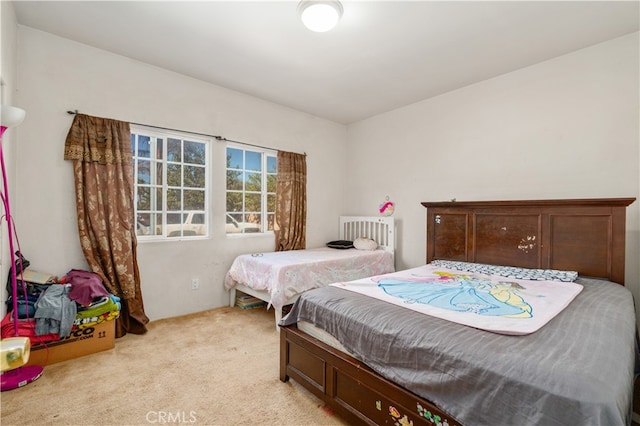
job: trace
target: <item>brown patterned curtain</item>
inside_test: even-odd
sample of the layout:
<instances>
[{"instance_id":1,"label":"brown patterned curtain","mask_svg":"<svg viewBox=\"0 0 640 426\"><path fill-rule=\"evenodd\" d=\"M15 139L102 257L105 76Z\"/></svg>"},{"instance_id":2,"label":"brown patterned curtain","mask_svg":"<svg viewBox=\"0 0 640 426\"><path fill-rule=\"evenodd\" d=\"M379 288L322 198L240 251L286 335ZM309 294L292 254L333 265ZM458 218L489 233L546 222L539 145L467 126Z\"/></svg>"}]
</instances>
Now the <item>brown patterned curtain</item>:
<instances>
[{"instance_id":1,"label":"brown patterned curtain","mask_svg":"<svg viewBox=\"0 0 640 426\"><path fill-rule=\"evenodd\" d=\"M277 176L275 224L276 251L304 249L306 245L306 156L302 154L278 151L277 160L277 166L278 172Z\"/></svg>"},{"instance_id":2,"label":"brown patterned curtain","mask_svg":"<svg viewBox=\"0 0 640 426\"><path fill-rule=\"evenodd\" d=\"M91 270L100 276L108 290L121 299L121 313L116 322L116 337L121 337L127 333L142 334L147 331L146 325L149 320L144 311L137 260L134 212L134 187L130 128L129 123L80 114L76 114L66 139L64 159L73 161L79 236L82 249Z\"/></svg>"}]
</instances>

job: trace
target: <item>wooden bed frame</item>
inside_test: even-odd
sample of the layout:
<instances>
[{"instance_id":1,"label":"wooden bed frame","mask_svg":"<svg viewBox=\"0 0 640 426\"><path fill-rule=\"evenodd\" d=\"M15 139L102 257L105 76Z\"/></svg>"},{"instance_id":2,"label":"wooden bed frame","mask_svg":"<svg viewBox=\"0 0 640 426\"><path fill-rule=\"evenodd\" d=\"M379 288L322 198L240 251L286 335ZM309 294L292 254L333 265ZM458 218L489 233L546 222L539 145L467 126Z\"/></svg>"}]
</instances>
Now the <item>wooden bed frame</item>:
<instances>
[{"instance_id":1,"label":"wooden bed frame","mask_svg":"<svg viewBox=\"0 0 640 426\"><path fill-rule=\"evenodd\" d=\"M427 211L427 263L437 259L463 261L531 268L573 270L584 276L602 278L624 285L626 208L635 198L599 199L447 202L422 202ZM445 422L452 426L460 423L433 404L380 376L358 360L306 334L293 325L281 329L280 379L284 382L292 378L321 399L338 414L352 424L400 424L397 417L390 416L389 412L393 410L409 423L432 425Z\"/></svg>"},{"instance_id":2,"label":"wooden bed frame","mask_svg":"<svg viewBox=\"0 0 640 426\"><path fill-rule=\"evenodd\" d=\"M393 257L395 250L395 226L393 217L377 217L361 216L340 216L339 221L339 240L347 240L352 241L358 238L369 238L375 240L380 248L391 253ZM240 291L247 294L269 303L271 299L270 295L267 291L257 290L250 287L244 284L239 284L230 290L230 297L229 301L231 307L235 306L236 300L236 291ZM282 311L275 308L275 316L276 328L282 317ZM293 304L300 295L296 295L288 300L285 305Z\"/></svg>"}]
</instances>

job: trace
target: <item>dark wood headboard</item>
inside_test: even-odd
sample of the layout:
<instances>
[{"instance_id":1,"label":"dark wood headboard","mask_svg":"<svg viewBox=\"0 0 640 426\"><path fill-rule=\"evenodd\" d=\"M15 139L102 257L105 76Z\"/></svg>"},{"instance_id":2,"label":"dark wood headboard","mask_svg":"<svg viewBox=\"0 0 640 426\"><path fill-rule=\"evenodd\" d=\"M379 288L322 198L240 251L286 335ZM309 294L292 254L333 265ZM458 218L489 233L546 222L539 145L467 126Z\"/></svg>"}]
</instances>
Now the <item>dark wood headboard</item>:
<instances>
[{"instance_id":1,"label":"dark wood headboard","mask_svg":"<svg viewBox=\"0 0 640 426\"><path fill-rule=\"evenodd\" d=\"M427 263L437 259L451 260L531 268L567 270L577 271L582 276L604 278L624 285L626 207L634 202L636 198L611 198L607 199L586 199L542 200L421 202L427 209Z\"/></svg>"}]
</instances>

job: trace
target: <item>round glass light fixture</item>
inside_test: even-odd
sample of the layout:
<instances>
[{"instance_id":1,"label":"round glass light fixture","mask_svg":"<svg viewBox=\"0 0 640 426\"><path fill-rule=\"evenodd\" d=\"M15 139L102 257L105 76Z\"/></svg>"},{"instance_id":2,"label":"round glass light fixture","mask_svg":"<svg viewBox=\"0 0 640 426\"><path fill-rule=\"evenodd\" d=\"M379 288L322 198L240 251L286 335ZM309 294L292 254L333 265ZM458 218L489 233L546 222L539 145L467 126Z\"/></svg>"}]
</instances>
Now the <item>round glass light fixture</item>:
<instances>
[{"instance_id":1,"label":"round glass light fixture","mask_svg":"<svg viewBox=\"0 0 640 426\"><path fill-rule=\"evenodd\" d=\"M298 13L304 25L313 32L325 32L331 30L336 26L342 15L343 11L343 7L339 1L325 1L303 0L298 4Z\"/></svg>"}]
</instances>

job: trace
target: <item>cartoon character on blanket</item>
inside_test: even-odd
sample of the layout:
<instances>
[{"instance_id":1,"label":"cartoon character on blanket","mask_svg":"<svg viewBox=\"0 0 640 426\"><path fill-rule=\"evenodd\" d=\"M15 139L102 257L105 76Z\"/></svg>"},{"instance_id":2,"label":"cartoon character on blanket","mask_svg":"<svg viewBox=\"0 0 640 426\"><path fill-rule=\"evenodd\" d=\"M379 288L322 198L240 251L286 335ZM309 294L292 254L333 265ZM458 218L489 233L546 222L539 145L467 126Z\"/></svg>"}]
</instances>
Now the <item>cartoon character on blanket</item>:
<instances>
[{"instance_id":1,"label":"cartoon character on blanket","mask_svg":"<svg viewBox=\"0 0 640 426\"><path fill-rule=\"evenodd\" d=\"M492 282L488 277L461 273L454 273L443 271L434 271L435 277L421 277L398 279L379 277L374 277L373 281L389 295L405 299L405 303L424 303L441 308L459 312L472 312L483 315L503 316L513 318L528 318L532 316L532 307L518 294L518 290L524 290L524 287L513 281L502 281Z\"/></svg>"},{"instance_id":2,"label":"cartoon character on blanket","mask_svg":"<svg viewBox=\"0 0 640 426\"><path fill-rule=\"evenodd\" d=\"M426 314L472 327L503 334L520 335L535 332L564 309L582 291L582 285L572 282L563 282L547 280L529 280L450 269L429 265L425 265L403 271L347 282L331 284L337 287L363 294Z\"/></svg>"}]
</instances>

